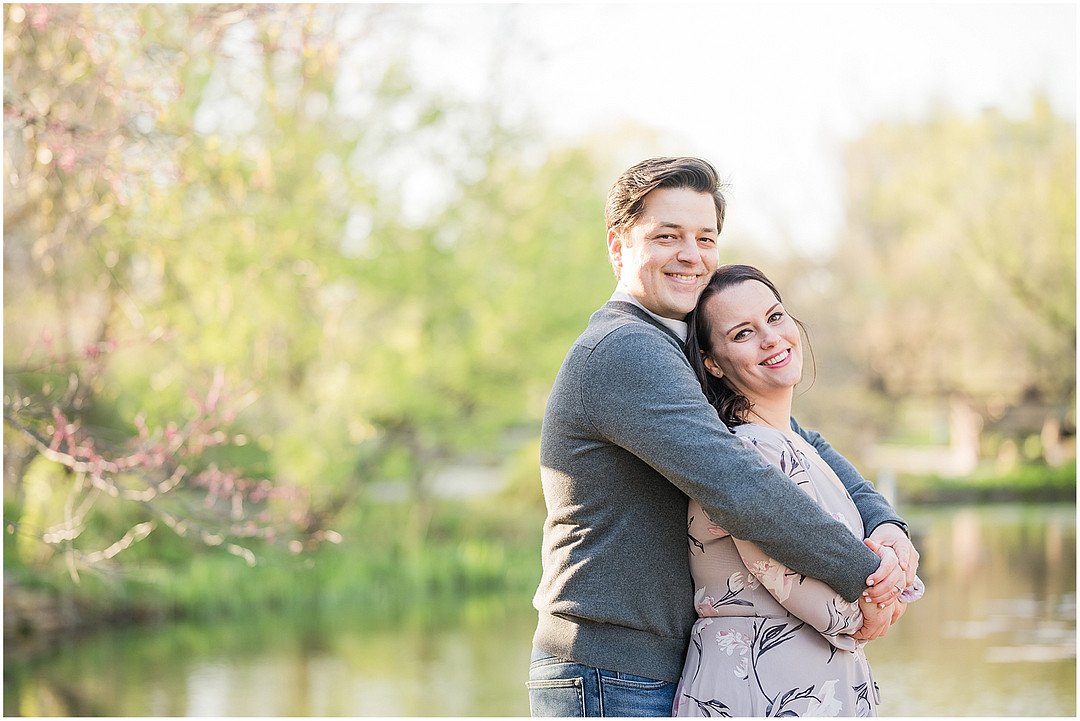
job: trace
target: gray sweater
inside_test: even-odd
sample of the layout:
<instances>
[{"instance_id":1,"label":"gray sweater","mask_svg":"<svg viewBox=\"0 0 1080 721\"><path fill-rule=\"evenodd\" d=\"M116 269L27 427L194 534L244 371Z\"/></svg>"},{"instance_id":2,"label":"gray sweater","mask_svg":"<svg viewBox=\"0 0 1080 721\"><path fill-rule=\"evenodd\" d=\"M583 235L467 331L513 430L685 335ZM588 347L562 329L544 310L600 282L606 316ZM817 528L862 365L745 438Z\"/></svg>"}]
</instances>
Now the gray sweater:
<instances>
[{"instance_id":1,"label":"gray sweater","mask_svg":"<svg viewBox=\"0 0 1080 721\"><path fill-rule=\"evenodd\" d=\"M687 537L687 496L697 499L712 519L736 537L750 540L794 571L823 580L848 600L855 600L880 561L848 529L824 513L808 495L729 432L705 398L676 336L629 302L611 301L596 312L565 358L551 392L541 433L541 477L547 509L542 552L543 575L533 601L540 614L534 644L552 655L591 666L668 681L678 681L694 617ZM841 478L858 506L868 533L883 522L903 523L884 499L817 434L799 429Z\"/></svg>"}]
</instances>

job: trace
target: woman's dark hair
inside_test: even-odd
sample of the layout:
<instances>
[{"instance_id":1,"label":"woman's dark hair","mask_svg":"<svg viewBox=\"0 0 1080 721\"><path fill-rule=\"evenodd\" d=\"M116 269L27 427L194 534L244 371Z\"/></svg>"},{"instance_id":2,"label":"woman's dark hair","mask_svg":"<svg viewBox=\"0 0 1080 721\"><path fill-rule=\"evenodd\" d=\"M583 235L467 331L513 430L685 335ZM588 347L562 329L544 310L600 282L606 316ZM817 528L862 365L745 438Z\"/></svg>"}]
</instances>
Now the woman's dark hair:
<instances>
[{"instance_id":1,"label":"woman's dark hair","mask_svg":"<svg viewBox=\"0 0 1080 721\"><path fill-rule=\"evenodd\" d=\"M687 317L688 337L684 347L684 352L699 381L706 398L717 411L720 418L729 428L744 423L753 405L750 400L730 386L726 378L718 378L706 370L704 360L712 351L712 328L710 319L703 309L708 299L726 289L748 281L757 281L767 286L777 300L782 302L781 296L775 285L758 269L748 265L732 264L719 267L702 293L694 309ZM806 345L813 357L804 323L789 314L806 338Z\"/></svg>"}]
</instances>

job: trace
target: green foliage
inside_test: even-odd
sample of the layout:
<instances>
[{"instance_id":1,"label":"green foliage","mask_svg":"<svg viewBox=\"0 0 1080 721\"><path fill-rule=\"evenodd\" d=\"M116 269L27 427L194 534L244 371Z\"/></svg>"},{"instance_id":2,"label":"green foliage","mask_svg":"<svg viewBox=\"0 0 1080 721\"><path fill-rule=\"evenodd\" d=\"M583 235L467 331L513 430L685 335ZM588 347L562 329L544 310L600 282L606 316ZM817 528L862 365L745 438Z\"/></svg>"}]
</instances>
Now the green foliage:
<instances>
[{"instance_id":1,"label":"green foliage","mask_svg":"<svg viewBox=\"0 0 1080 721\"><path fill-rule=\"evenodd\" d=\"M74 601L92 615L120 620L133 617L180 617L209 619L242 616L254 609L345 611L363 608L372 613L428 606L435 602L454 602L469 595L500 594L526 598L534 590L540 570L537 552L543 513L514 504L495 508L485 504L438 503L428 539L416 546L401 531L411 516L407 505L391 505L363 512L344 532L341 544L324 546L299 556L271 548L260 549L258 565L249 568L242 560L219 551L171 557L157 553L130 557L125 575L86 574L84 582L75 588L61 575L34 574L51 594Z\"/></svg>"},{"instance_id":2,"label":"green foliage","mask_svg":"<svg viewBox=\"0 0 1080 721\"><path fill-rule=\"evenodd\" d=\"M1075 299L1075 127L1052 113L1045 101L1036 98L1029 117L1012 119L991 111L976 119L940 115L924 122L879 124L847 150L849 230L837 254L837 296L861 298L861 304L846 304L850 341L846 349L872 369L872 381L891 396L958 394L1013 403L1031 391L1049 399L1071 396L1075 381Z\"/></svg>"},{"instance_id":3,"label":"green foliage","mask_svg":"<svg viewBox=\"0 0 1080 721\"><path fill-rule=\"evenodd\" d=\"M198 450L198 468L218 466L308 490L289 510L311 537L353 523L365 485L384 478L405 478L413 503L393 530L413 549L426 548L425 535L441 533L429 483L440 467L466 453L489 465L511 456L537 432L550 381L569 343L609 292L598 165L589 153L571 148L528 163L524 138L498 126L487 109L417 90L401 48L387 30L407 21L409 9L284 6L7 6L5 162L6 265L5 379L10 389L4 447L17 462L5 476L23 537L18 550L43 568L61 563L60 543L27 550L75 497L58 458L33 460L49 440L51 410L60 409L96 446L124 453L142 421L151 428L182 427L207 387L224 377L224 392L242 411L227 428L227 442ZM155 511L97 495L73 544L102 549ZM196 548L159 526L149 537L123 550L116 570L181 561ZM455 563L416 572L453 582L454 565L494 567L507 559L470 541L459 548ZM406 192L411 171L443 179L443 193L427 204ZM183 486L175 494L194 511L203 500Z\"/></svg>"},{"instance_id":4,"label":"green foliage","mask_svg":"<svg viewBox=\"0 0 1080 721\"><path fill-rule=\"evenodd\" d=\"M1035 97L1026 116L1008 117L991 109L975 118L939 110L927 119L878 122L845 149L846 227L834 252L826 257L774 261L770 267L793 311L809 323L818 363L815 387L796 402L796 412L858 461L860 452L885 438L910 438L940 446L963 435L1005 433L998 421L1017 408L1025 415L1044 414L1015 433L1038 435L1043 418L1056 418L1065 429L1075 426L1075 125L1053 113L1045 100ZM933 405L933 419L916 411ZM927 437L941 424L944 437Z\"/></svg>"},{"instance_id":5,"label":"green foliage","mask_svg":"<svg viewBox=\"0 0 1080 721\"><path fill-rule=\"evenodd\" d=\"M905 504L924 504L1025 501L1029 502L1076 501L1076 466L1074 462L1058 467L1051 467L1040 464L1025 465L1012 472L1004 474L983 471L969 477L957 478L937 476L905 476L898 480L897 489L900 501Z\"/></svg>"}]
</instances>

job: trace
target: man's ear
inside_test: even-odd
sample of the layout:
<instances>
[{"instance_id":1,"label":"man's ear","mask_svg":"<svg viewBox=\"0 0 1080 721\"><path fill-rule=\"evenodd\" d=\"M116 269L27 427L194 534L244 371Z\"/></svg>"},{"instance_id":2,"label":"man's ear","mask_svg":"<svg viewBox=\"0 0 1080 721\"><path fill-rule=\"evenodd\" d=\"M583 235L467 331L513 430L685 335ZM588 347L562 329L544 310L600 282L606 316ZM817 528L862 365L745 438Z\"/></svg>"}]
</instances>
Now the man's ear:
<instances>
[{"instance_id":1,"label":"man's ear","mask_svg":"<svg viewBox=\"0 0 1080 721\"><path fill-rule=\"evenodd\" d=\"M611 229L608 233L608 246L609 258L617 276L621 273L622 265L623 240L621 232Z\"/></svg>"},{"instance_id":2,"label":"man's ear","mask_svg":"<svg viewBox=\"0 0 1080 721\"><path fill-rule=\"evenodd\" d=\"M723 378L723 373L712 357L706 356L704 359L704 365L708 373L717 378Z\"/></svg>"}]
</instances>

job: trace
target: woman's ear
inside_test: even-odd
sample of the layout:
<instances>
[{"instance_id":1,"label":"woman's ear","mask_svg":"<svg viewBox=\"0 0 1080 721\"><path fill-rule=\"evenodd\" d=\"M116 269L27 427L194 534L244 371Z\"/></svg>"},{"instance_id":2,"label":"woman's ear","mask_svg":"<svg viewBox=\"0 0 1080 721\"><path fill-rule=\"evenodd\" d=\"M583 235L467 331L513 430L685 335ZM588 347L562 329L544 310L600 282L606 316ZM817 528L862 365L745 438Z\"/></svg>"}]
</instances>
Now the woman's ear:
<instances>
[{"instance_id":1,"label":"woman's ear","mask_svg":"<svg viewBox=\"0 0 1080 721\"><path fill-rule=\"evenodd\" d=\"M706 356L704 359L704 365L708 373L717 378L723 378L723 373L712 357Z\"/></svg>"}]
</instances>

